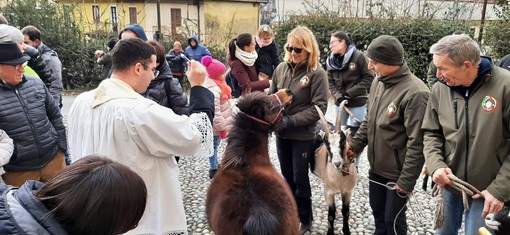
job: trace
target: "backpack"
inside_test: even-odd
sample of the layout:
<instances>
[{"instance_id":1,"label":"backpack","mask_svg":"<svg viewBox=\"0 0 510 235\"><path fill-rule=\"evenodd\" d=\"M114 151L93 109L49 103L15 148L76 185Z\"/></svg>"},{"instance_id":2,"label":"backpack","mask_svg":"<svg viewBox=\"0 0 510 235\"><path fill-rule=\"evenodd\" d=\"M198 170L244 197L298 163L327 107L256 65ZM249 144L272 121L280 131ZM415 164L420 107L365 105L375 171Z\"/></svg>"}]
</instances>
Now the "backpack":
<instances>
[{"instance_id":1,"label":"backpack","mask_svg":"<svg viewBox=\"0 0 510 235\"><path fill-rule=\"evenodd\" d=\"M231 93L233 98L239 98L237 97L241 96L242 90L237 80L233 75L231 69L229 69L226 73L226 82L229 87L230 85L230 87L232 91Z\"/></svg>"}]
</instances>

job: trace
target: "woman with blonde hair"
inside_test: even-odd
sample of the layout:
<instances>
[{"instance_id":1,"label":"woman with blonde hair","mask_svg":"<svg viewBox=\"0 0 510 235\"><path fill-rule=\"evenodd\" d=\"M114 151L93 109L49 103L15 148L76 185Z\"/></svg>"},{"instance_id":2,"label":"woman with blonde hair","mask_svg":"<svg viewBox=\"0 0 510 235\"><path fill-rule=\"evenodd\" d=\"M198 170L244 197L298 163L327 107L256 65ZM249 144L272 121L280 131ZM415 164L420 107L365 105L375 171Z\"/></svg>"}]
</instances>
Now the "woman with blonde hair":
<instances>
[{"instance_id":1,"label":"woman with blonde hair","mask_svg":"<svg viewBox=\"0 0 510 235\"><path fill-rule=\"evenodd\" d=\"M325 113L327 108L328 86L327 73L319 64L320 51L316 40L312 32L307 27L298 26L288 34L285 46L285 54L284 61L275 69L269 93L274 93L283 88L290 89L293 93L293 101L284 111L282 120L275 125L277 151L282 173L292 191L298 207L299 218L301 223L300 231L302 235L310 230L312 219L311 190L308 175L308 167L310 158L314 152L315 125L319 119L319 115L313 105L317 105Z\"/></svg>"}]
</instances>

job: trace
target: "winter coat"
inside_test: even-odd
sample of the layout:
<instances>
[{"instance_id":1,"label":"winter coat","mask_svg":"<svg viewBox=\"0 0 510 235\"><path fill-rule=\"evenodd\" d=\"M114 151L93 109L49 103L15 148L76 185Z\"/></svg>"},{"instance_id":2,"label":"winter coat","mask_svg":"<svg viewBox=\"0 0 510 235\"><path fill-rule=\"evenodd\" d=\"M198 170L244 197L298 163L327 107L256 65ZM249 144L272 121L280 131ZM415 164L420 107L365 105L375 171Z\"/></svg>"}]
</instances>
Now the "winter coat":
<instances>
[{"instance_id":1,"label":"winter coat","mask_svg":"<svg viewBox=\"0 0 510 235\"><path fill-rule=\"evenodd\" d=\"M237 59L235 59L228 62L231 69L231 73L238 82L242 90L242 95L246 94L250 91L264 91L264 89L269 87L269 80L259 80L255 65L247 66Z\"/></svg>"},{"instance_id":2,"label":"winter coat","mask_svg":"<svg viewBox=\"0 0 510 235\"><path fill-rule=\"evenodd\" d=\"M166 56L166 59L169 65L171 70L174 75L183 76L186 70L187 65L185 59L179 55L184 54L184 51L175 52L172 48L172 50L170 50Z\"/></svg>"},{"instance_id":3,"label":"winter coat","mask_svg":"<svg viewBox=\"0 0 510 235\"><path fill-rule=\"evenodd\" d=\"M280 62L278 54L278 50L274 40L271 44L267 46L261 47L256 43L256 50L258 55L257 59L255 63L257 73L263 73L269 76L270 80L272 76L275 68L277 67Z\"/></svg>"},{"instance_id":4,"label":"winter coat","mask_svg":"<svg viewBox=\"0 0 510 235\"><path fill-rule=\"evenodd\" d=\"M196 46L194 47L189 46L185 48L185 54L188 59L193 60L200 62L201 62L202 57L207 55L211 56L211 54L210 52L205 46L201 45L197 36L193 36L188 39L188 44L190 41L191 40L195 40L196 42Z\"/></svg>"},{"instance_id":5,"label":"winter coat","mask_svg":"<svg viewBox=\"0 0 510 235\"><path fill-rule=\"evenodd\" d=\"M30 235L34 234L47 235L66 235L68 234L54 217L47 215L51 215L50 213L41 202L37 200L35 196L37 192L44 184L40 182L29 180L18 189L8 185L0 184L0 234L25 234Z\"/></svg>"},{"instance_id":6,"label":"winter coat","mask_svg":"<svg viewBox=\"0 0 510 235\"><path fill-rule=\"evenodd\" d=\"M306 64L293 65L282 61L276 69L274 73L269 93L275 93L280 89L290 89L293 93L293 99L289 106L284 109L284 119L288 119L286 125L283 129L276 131L276 135L281 138L296 140L311 140L315 138L315 126L320 117L315 107L316 104L325 114L327 109L328 87L327 74L319 64L317 69L313 71L309 71Z\"/></svg>"},{"instance_id":7,"label":"winter coat","mask_svg":"<svg viewBox=\"0 0 510 235\"><path fill-rule=\"evenodd\" d=\"M228 100L221 100L220 98L221 94L221 90L219 86L211 79L207 78L205 83L205 87L209 89L214 95L215 115L213 121L213 130L214 136L218 136L220 131L225 131L229 132L232 127L233 123L233 114L230 101Z\"/></svg>"},{"instance_id":8,"label":"winter coat","mask_svg":"<svg viewBox=\"0 0 510 235\"><path fill-rule=\"evenodd\" d=\"M421 80L411 73L407 64L403 64L399 70L385 77L376 78L372 83L367 107L368 112L357 133L352 139L350 145L357 153L361 153L364 147L368 145L367 153L371 172L391 180L396 180L396 184L407 192L412 192L424 164L423 149L423 136L420 128L430 92L428 88Z\"/></svg>"},{"instance_id":9,"label":"winter coat","mask_svg":"<svg viewBox=\"0 0 510 235\"><path fill-rule=\"evenodd\" d=\"M108 74L111 69L112 65L112 57L111 52L107 52L102 56L97 59L97 63L102 66L101 79L103 79L108 78Z\"/></svg>"},{"instance_id":10,"label":"winter coat","mask_svg":"<svg viewBox=\"0 0 510 235\"><path fill-rule=\"evenodd\" d=\"M329 88L333 97L335 98L335 103L337 106L340 102L348 97L347 107L358 107L366 105L368 98L368 89L369 89L374 77L373 72L368 70L368 60L364 53L354 48L354 50L346 62L344 59L346 64L341 70L335 69L328 66L328 74ZM336 56L334 55L330 55L329 58Z\"/></svg>"},{"instance_id":11,"label":"winter coat","mask_svg":"<svg viewBox=\"0 0 510 235\"><path fill-rule=\"evenodd\" d=\"M178 115L188 115L189 111L188 100L186 95L183 91L181 86L178 80L172 76L172 72L169 67L168 63L165 61L156 68L160 72L158 76L153 80L152 80L143 96L152 100L161 105L171 109Z\"/></svg>"},{"instance_id":12,"label":"winter coat","mask_svg":"<svg viewBox=\"0 0 510 235\"><path fill-rule=\"evenodd\" d=\"M41 55L46 65L50 70L52 75L53 80L52 81L49 90L55 101L58 103L60 102L60 98L64 91L63 87L62 78L62 64L58 57L57 53L41 42L37 48Z\"/></svg>"},{"instance_id":13,"label":"winter coat","mask_svg":"<svg viewBox=\"0 0 510 235\"><path fill-rule=\"evenodd\" d=\"M39 52L36 48L27 45L24 54L30 55L30 59L27 63L28 66L33 69L33 70L37 75L45 84L48 89L51 87L51 83L52 83L54 79L50 70L49 66L47 66Z\"/></svg>"},{"instance_id":14,"label":"winter coat","mask_svg":"<svg viewBox=\"0 0 510 235\"><path fill-rule=\"evenodd\" d=\"M66 131L64 127L60 110L50 93L41 80L28 75L24 75L20 84L14 86L4 83L0 83L0 125L0 129L2 129L14 140L15 150L9 163L4 168L10 171L27 171L40 169L47 165L54 157L58 150L66 152L67 146Z\"/></svg>"},{"instance_id":15,"label":"winter coat","mask_svg":"<svg viewBox=\"0 0 510 235\"><path fill-rule=\"evenodd\" d=\"M439 168L451 168L454 175L472 185L481 191L485 189L498 200L503 201L510 199L510 132L508 128L510 121L510 72L501 68L491 65L488 59L482 58L478 77L469 89L457 87L451 87L440 81L434 86L426 110L422 127L424 135L424 151L427 169L432 173Z\"/></svg>"},{"instance_id":16,"label":"winter coat","mask_svg":"<svg viewBox=\"0 0 510 235\"><path fill-rule=\"evenodd\" d=\"M5 131L1 130L0 131L0 167L8 163L11 157L14 150L13 140L9 137Z\"/></svg>"}]
</instances>

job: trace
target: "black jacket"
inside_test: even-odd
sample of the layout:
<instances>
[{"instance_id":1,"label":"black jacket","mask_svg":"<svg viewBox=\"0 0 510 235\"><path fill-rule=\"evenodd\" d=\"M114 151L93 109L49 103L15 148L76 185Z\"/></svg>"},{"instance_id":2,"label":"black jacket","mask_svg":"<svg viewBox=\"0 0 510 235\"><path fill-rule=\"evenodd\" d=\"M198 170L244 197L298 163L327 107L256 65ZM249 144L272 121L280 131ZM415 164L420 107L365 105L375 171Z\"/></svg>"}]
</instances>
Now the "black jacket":
<instances>
[{"instance_id":1,"label":"black jacket","mask_svg":"<svg viewBox=\"0 0 510 235\"><path fill-rule=\"evenodd\" d=\"M175 114L184 115L189 115L189 110L188 101L187 97L182 88L178 80L172 76L172 73L167 62L162 63L156 68L160 73L150 84L143 96L152 100L161 105L169 108L173 110Z\"/></svg>"},{"instance_id":2,"label":"black jacket","mask_svg":"<svg viewBox=\"0 0 510 235\"><path fill-rule=\"evenodd\" d=\"M64 153L67 148L66 132L64 127L60 110L50 93L41 80L28 75L24 75L21 83L15 86L0 82L0 129L3 129L14 141L15 149L10 161L4 168L11 171L27 171L40 169L47 165L54 157L59 149Z\"/></svg>"},{"instance_id":3,"label":"black jacket","mask_svg":"<svg viewBox=\"0 0 510 235\"><path fill-rule=\"evenodd\" d=\"M179 55L183 54L184 56L184 51L176 52L172 49L173 50L170 50L166 56L166 59L169 64L172 73L179 73L183 74L185 72L186 66L186 61Z\"/></svg>"},{"instance_id":4,"label":"black jacket","mask_svg":"<svg viewBox=\"0 0 510 235\"><path fill-rule=\"evenodd\" d=\"M278 51L275 43L273 39L273 42L269 45L261 48L257 43L256 45L256 49L258 56L256 62L255 62L257 73L261 72L267 75L271 78L276 67L279 65L280 61L278 55Z\"/></svg>"}]
</instances>

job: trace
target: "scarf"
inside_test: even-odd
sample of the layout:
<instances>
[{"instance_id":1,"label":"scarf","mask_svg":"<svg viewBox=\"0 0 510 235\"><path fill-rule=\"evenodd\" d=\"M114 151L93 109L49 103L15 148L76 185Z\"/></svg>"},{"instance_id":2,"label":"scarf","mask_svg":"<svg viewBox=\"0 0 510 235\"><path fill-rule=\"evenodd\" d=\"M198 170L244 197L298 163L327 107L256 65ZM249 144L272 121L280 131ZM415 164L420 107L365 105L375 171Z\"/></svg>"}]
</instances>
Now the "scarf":
<instances>
[{"instance_id":1,"label":"scarf","mask_svg":"<svg viewBox=\"0 0 510 235\"><path fill-rule=\"evenodd\" d=\"M215 82L221 90L220 99L221 100L228 100L232 98L231 92L231 88L229 87L225 81L225 76L222 76L218 79L212 79L211 77L211 80Z\"/></svg>"},{"instance_id":2,"label":"scarf","mask_svg":"<svg viewBox=\"0 0 510 235\"><path fill-rule=\"evenodd\" d=\"M341 57L332 53L328 57L326 63L328 72L329 71L333 70L337 70L341 71L346 69L349 65L350 60L353 54L356 49L354 45L352 45L352 44L348 46L347 51L343 57L343 59L344 60L340 61Z\"/></svg>"},{"instance_id":3,"label":"scarf","mask_svg":"<svg viewBox=\"0 0 510 235\"><path fill-rule=\"evenodd\" d=\"M263 43L260 39L259 37L255 37L256 42L259 47L261 48L267 46L269 46L273 41L273 39L272 39L267 43Z\"/></svg>"},{"instance_id":4,"label":"scarf","mask_svg":"<svg viewBox=\"0 0 510 235\"><path fill-rule=\"evenodd\" d=\"M253 66L258 56L257 52L255 51L254 51L250 53L243 50L237 46L237 43L236 46L235 57L241 61L241 62L247 66Z\"/></svg>"}]
</instances>

